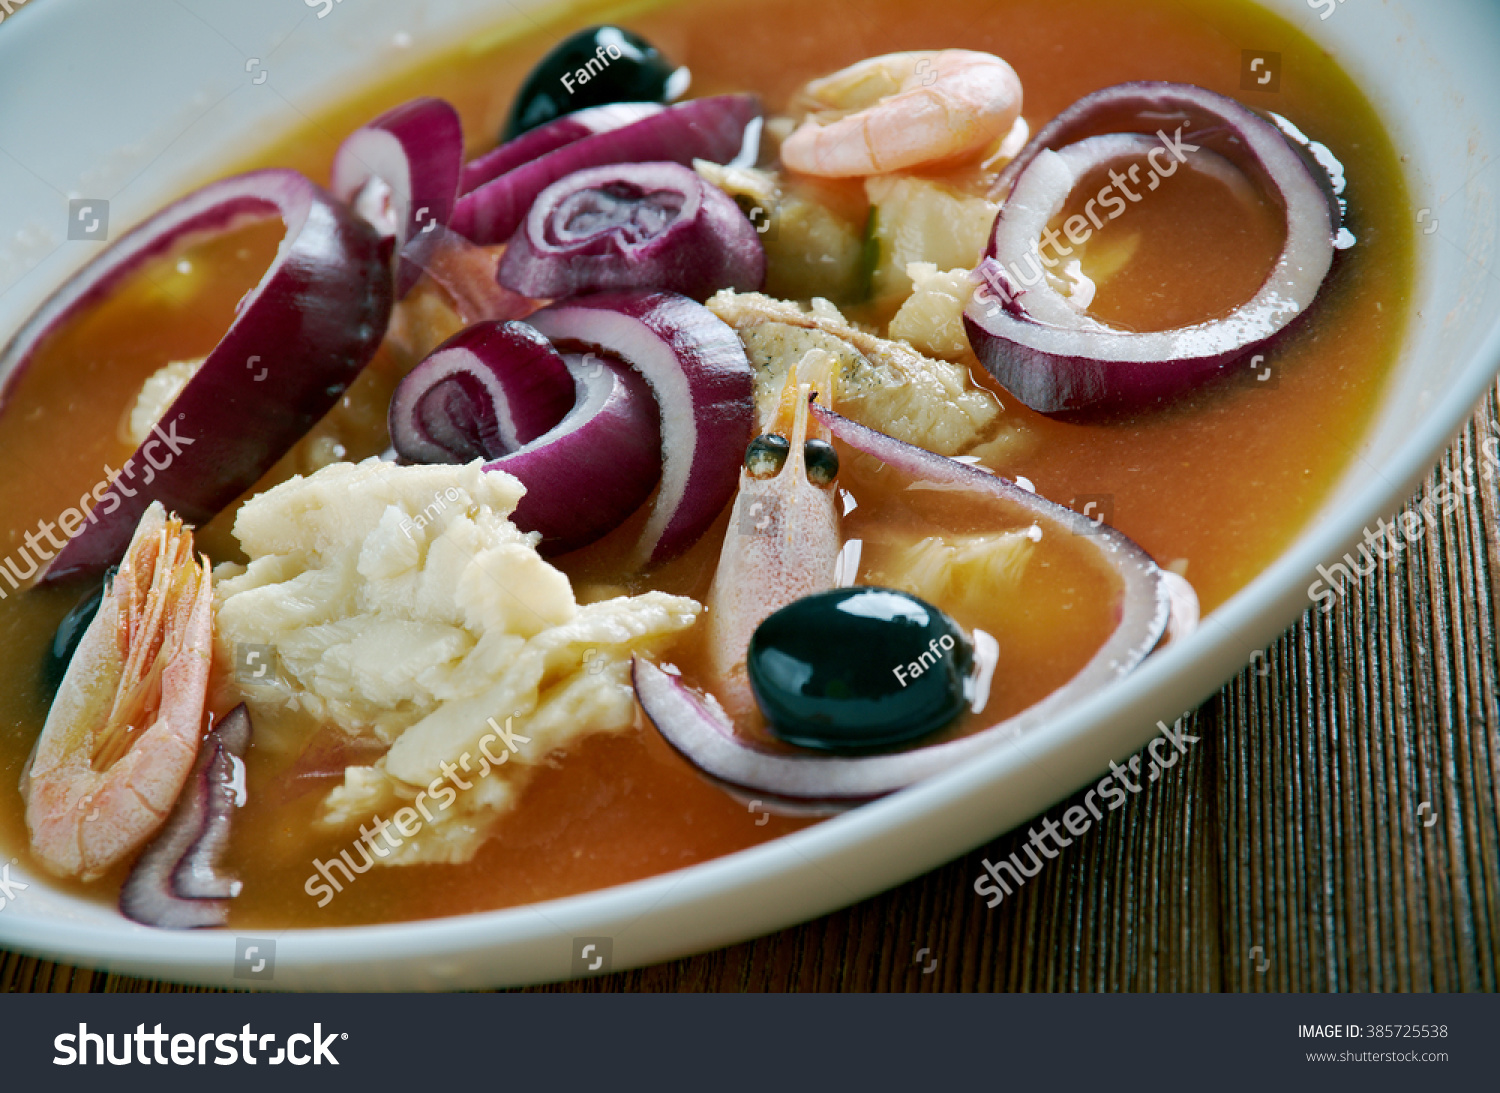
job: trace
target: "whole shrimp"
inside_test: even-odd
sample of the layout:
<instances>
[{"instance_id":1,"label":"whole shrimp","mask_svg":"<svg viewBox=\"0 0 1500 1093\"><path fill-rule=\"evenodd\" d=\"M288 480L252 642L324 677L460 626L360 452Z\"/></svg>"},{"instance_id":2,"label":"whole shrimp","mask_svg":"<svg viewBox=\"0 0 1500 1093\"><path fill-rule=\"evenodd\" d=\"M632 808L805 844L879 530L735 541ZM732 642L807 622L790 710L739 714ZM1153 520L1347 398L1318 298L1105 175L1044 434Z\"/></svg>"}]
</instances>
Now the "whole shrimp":
<instances>
[{"instance_id":1,"label":"whole shrimp","mask_svg":"<svg viewBox=\"0 0 1500 1093\"><path fill-rule=\"evenodd\" d=\"M71 660L21 781L33 856L51 872L88 881L100 876L146 842L168 817L194 764L201 737L211 657L212 604L209 562L195 560L192 534L157 501L147 509L94 617Z\"/></svg>"},{"instance_id":2,"label":"whole shrimp","mask_svg":"<svg viewBox=\"0 0 1500 1093\"><path fill-rule=\"evenodd\" d=\"M816 390L826 397L833 384L834 357L821 349L813 349L799 363L789 366L779 402L763 429L763 436L786 441L784 460L779 467L766 466L747 457L715 577L708 598L708 652L718 691L730 716L741 716L756 707L748 679L747 659L751 636L768 615L798 599L834 587L841 541L834 477L829 476L827 462L820 464L816 482L810 474L807 456L809 441L827 443L829 438L811 417L809 403Z\"/></svg>"},{"instance_id":3,"label":"whole shrimp","mask_svg":"<svg viewBox=\"0 0 1500 1093\"><path fill-rule=\"evenodd\" d=\"M809 116L781 146L782 161L793 171L823 177L865 176L951 160L978 153L1006 135L1017 122L1023 101L1020 79L1008 63L992 54L963 50L896 52L868 59L806 85L793 102L810 110Z\"/></svg>"}]
</instances>

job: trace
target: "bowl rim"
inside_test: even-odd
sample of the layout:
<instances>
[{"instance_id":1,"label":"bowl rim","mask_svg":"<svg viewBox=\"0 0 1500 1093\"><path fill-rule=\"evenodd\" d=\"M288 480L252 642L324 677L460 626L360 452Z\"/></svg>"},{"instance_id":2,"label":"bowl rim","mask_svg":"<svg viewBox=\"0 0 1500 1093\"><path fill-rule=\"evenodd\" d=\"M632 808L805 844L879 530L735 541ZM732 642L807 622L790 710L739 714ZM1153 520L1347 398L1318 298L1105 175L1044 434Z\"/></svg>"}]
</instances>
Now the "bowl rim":
<instances>
[{"instance_id":1,"label":"bowl rim","mask_svg":"<svg viewBox=\"0 0 1500 1093\"><path fill-rule=\"evenodd\" d=\"M1194 640L1165 649L1127 677L1020 739L898 793L778 839L667 873L533 904L399 923L263 931L282 945L273 989L317 986L366 990L387 980L426 986L494 986L572 977L565 938L593 934L620 936L649 916L657 923L610 969L616 971L731 943L850 905L953 858L960 844L964 854L1067 796L1051 788L1064 781L1074 788L1098 776L1092 754L1136 750L1155 731L1154 722L1173 718L1212 692L1307 607L1306 577L1349 546L1374 514L1389 513L1405 503L1493 384L1500 367L1500 318L1496 314L1483 333L1420 424L1395 445L1374 474L1350 487L1354 458L1331 493L1340 510L1303 530L1271 563L1204 620ZM0 916L0 942L29 952L152 977L243 988L262 986L231 976L230 942L239 931L222 929L182 934L127 923L12 914ZM1401 351L1361 442L1368 442L1404 370L1417 329L1440 320L1417 314L1427 286L1427 247L1418 235L1416 279ZM1022 771L1047 770L1046 787L997 803L986 798ZM853 852L891 840L906 847L887 864L850 866ZM41 37L69 5L55 0L14 31ZM717 922L707 914L738 898L739 906ZM777 893L776 899L746 901L745 892ZM1396 119L1380 112L1393 134ZM433 962L469 960L467 967Z\"/></svg>"}]
</instances>

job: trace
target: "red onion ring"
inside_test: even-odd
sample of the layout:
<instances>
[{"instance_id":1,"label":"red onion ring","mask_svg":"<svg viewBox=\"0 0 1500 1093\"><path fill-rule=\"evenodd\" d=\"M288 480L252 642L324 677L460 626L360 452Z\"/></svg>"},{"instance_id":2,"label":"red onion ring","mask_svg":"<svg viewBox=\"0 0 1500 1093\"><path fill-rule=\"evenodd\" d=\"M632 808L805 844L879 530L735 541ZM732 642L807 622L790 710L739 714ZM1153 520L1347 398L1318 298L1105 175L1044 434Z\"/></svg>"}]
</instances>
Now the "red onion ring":
<instances>
[{"instance_id":1,"label":"red onion ring","mask_svg":"<svg viewBox=\"0 0 1500 1093\"><path fill-rule=\"evenodd\" d=\"M991 727L953 741L875 756L837 757L820 754L775 754L755 748L735 736L733 724L713 699L694 692L681 677L636 657L632 677L641 706L666 741L704 772L721 782L774 799L852 805L895 791L967 761L1008 739L1023 735L1131 671L1155 648L1169 619L1169 594L1160 570L1140 547L1116 530L1036 496L1005 479L895 440L814 404L813 411L839 441L935 488L976 492L1019 509L1024 518L1048 522L1060 534L1073 533L1097 549L1123 581L1123 594L1116 629L1078 674L1066 684L1026 710Z\"/></svg>"},{"instance_id":2,"label":"red onion ring","mask_svg":"<svg viewBox=\"0 0 1500 1093\"><path fill-rule=\"evenodd\" d=\"M395 236L397 251L428 222L447 223L456 202L464 149L461 121L455 109L443 99L423 96L388 111L349 135L335 152L329 189L336 197L350 204L383 235ZM421 272L405 261L397 273L397 296L405 296Z\"/></svg>"},{"instance_id":3,"label":"red onion ring","mask_svg":"<svg viewBox=\"0 0 1500 1093\"><path fill-rule=\"evenodd\" d=\"M1045 413L1137 407L1159 402L1201 381L1278 337L1311 305L1332 264L1338 220L1325 183L1276 127L1227 97L1191 85L1138 83L1109 88L1085 97L1044 128L997 180L996 191L1010 190L995 223L987 256L975 273L982 285L965 311L965 324L974 352L996 379L1028 406ZM1134 131L1143 127L1219 154L1234 164L1285 210L1286 240L1274 268L1255 296L1227 317L1169 331L1138 333L1112 328L1089 317L1056 292L1040 274L1039 241L1044 228L1087 172L1152 144Z\"/></svg>"},{"instance_id":4,"label":"red onion ring","mask_svg":"<svg viewBox=\"0 0 1500 1093\"><path fill-rule=\"evenodd\" d=\"M517 230L537 196L551 184L581 169L625 162L670 161L689 166L696 157L723 163L738 155L745 141L746 128L762 114L759 98L746 94L732 94L693 100L673 105L625 126L584 137L508 171L459 198L450 224L456 232L483 246L504 242Z\"/></svg>"},{"instance_id":5,"label":"red onion ring","mask_svg":"<svg viewBox=\"0 0 1500 1093\"><path fill-rule=\"evenodd\" d=\"M657 564L686 550L707 530L736 492L744 449L750 440L754 419L753 377L744 348L735 331L702 305L672 292L619 292L588 295L544 308L527 320L561 348L593 349L632 366L651 387L660 410L661 486L636 551L644 565Z\"/></svg>"},{"instance_id":6,"label":"red onion ring","mask_svg":"<svg viewBox=\"0 0 1500 1093\"><path fill-rule=\"evenodd\" d=\"M477 458L493 459L523 447L555 428L573 405L577 395L574 378L561 356L536 329L524 323L486 321L467 326L422 361L398 384L387 413L391 442L400 457L412 463L465 463Z\"/></svg>"},{"instance_id":7,"label":"red onion ring","mask_svg":"<svg viewBox=\"0 0 1500 1093\"><path fill-rule=\"evenodd\" d=\"M121 890L119 904L122 913L131 920L152 926L181 929L224 925L228 918L228 901L240 892L240 882L221 871L220 859L227 847L234 810L242 803L245 786L243 758L252 734L249 712L243 703L214 725L200 745L197 762L160 834L142 851Z\"/></svg>"},{"instance_id":8,"label":"red onion ring","mask_svg":"<svg viewBox=\"0 0 1500 1093\"><path fill-rule=\"evenodd\" d=\"M544 155L589 136L625 127L662 111L661 104L642 102L610 104L588 108L565 115L502 144L465 165L461 175L460 194L468 194L485 183Z\"/></svg>"},{"instance_id":9,"label":"red onion ring","mask_svg":"<svg viewBox=\"0 0 1500 1093\"><path fill-rule=\"evenodd\" d=\"M486 464L484 470L503 470L517 477L528 489L512 516L518 528L543 534L539 548L547 555L561 554L591 543L621 524L647 500L660 478L662 445L657 408L646 382L631 368L598 357L569 354L566 363L577 384L577 402L556 427L515 452Z\"/></svg>"},{"instance_id":10,"label":"red onion ring","mask_svg":"<svg viewBox=\"0 0 1500 1093\"><path fill-rule=\"evenodd\" d=\"M528 297L556 299L588 291L631 288L677 291L701 302L722 288L757 292L765 277L765 256L758 232L728 194L701 179L692 169L671 162L613 164L574 172L541 192L503 254L497 273L502 284Z\"/></svg>"},{"instance_id":11,"label":"red onion ring","mask_svg":"<svg viewBox=\"0 0 1500 1093\"><path fill-rule=\"evenodd\" d=\"M228 331L168 409L157 432L135 452L99 500L84 527L63 547L42 578L44 582L100 573L122 555L143 512L154 499L193 524L203 524L252 485L331 408L378 348L386 329L392 301L389 243L322 189L294 171L271 168L216 181L175 202L129 232L65 283L0 352L0 410L17 379L49 334L117 289L132 272L192 234L222 232L250 221L279 215L288 229L277 255L257 286L246 295Z\"/></svg>"}]
</instances>

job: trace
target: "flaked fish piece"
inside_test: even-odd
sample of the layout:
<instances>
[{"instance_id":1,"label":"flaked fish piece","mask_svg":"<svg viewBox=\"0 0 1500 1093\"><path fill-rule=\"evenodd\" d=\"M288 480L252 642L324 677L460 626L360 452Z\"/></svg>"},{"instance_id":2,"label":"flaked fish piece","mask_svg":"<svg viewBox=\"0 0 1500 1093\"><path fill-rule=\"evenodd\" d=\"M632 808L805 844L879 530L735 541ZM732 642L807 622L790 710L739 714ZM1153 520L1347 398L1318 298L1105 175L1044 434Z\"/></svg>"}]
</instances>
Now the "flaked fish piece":
<instances>
[{"instance_id":1,"label":"flaked fish piece","mask_svg":"<svg viewBox=\"0 0 1500 1093\"><path fill-rule=\"evenodd\" d=\"M707 307L739 333L756 372L757 398L763 413L777 398L788 367L814 348L831 352L837 360L835 389L830 397L841 413L866 426L942 455L959 455L994 432L1003 407L993 393L976 385L963 365L927 357L905 342L883 338L851 323L827 300L815 300L811 309L762 294L724 290L707 300Z\"/></svg>"}]
</instances>

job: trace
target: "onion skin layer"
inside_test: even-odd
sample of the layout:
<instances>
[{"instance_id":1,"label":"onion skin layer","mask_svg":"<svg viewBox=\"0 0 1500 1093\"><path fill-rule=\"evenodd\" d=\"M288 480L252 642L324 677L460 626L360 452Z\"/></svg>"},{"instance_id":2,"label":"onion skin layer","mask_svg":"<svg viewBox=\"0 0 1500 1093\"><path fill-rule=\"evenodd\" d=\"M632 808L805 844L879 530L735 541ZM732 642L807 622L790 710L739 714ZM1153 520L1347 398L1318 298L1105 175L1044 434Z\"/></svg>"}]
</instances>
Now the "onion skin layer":
<instances>
[{"instance_id":1,"label":"onion skin layer","mask_svg":"<svg viewBox=\"0 0 1500 1093\"><path fill-rule=\"evenodd\" d=\"M513 169L467 193L457 202L450 227L480 246L506 242L520 226L538 195L553 183L581 169L625 162L672 161L689 167L695 157L723 163L737 155L745 141L746 128L763 113L759 98L749 94L731 94L681 102L626 126L584 137Z\"/></svg>"},{"instance_id":2,"label":"onion skin layer","mask_svg":"<svg viewBox=\"0 0 1500 1093\"><path fill-rule=\"evenodd\" d=\"M518 528L541 534L540 551L553 556L587 545L617 527L645 502L661 477L662 450L656 402L644 379L627 365L593 356L561 356L539 331L525 322L480 322L465 328L417 365L398 385L389 410L389 431L398 457L413 464L455 464L485 459L484 471L507 471L527 488L511 518Z\"/></svg>"},{"instance_id":3,"label":"onion skin layer","mask_svg":"<svg viewBox=\"0 0 1500 1093\"><path fill-rule=\"evenodd\" d=\"M537 128L529 130L467 163L462 170L459 193L464 196L484 184L535 159L589 136L626 126L663 111L661 104L643 102L639 103L619 103L589 108L565 115Z\"/></svg>"},{"instance_id":4,"label":"onion skin layer","mask_svg":"<svg viewBox=\"0 0 1500 1093\"><path fill-rule=\"evenodd\" d=\"M560 354L530 325L512 321L482 321L463 328L416 365L397 386L388 409L388 430L397 455L411 463L465 463L475 458L495 459L534 441L556 427L573 406L577 395L574 379Z\"/></svg>"},{"instance_id":5,"label":"onion skin layer","mask_svg":"<svg viewBox=\"0 0 1500 1093\"><path fill-rule=\"evenodd\" d=\"M542 534L539 550L550 557L590 544L620 525L646 501L661 477L662 447L657 406L643 377L625 365L592 357L569 356L567 364L577 382L578 402L555 428L519 450L486 464L484 470L502 470L517 477L527 488L512 517L517 527Z\"/></svg>"},{"instance_id":6,"label":"onion skin layer","mask_svg":"<svg viewBox=\"0 0 1500 1093\"><path fill-rule=\"evenodd\" d=\"M47 335L109 295L148 260L164 256L188 234L223 231L252 220L281 216L289 229L275 260L245 300L225 335L165 413L155 433L129 458L107 488L94 491L99 500L85 525L58 553L41 579L44 583L99 574L120 559L145 509L155 500L200 526L249 488L337 402L345 389L375 353L385 333L392 304L391 245L340 202L293 170L272 169L251 172L213 183L173 203L125 235L59 289L0 354L0 412L15 382Z\"/></svg>"},{"instance_id":7,"label":"onion skin layer","mask_svg":"<svg viewBox=\"0 0 1500 1093\"><path fill-rule=\"evenodd\" d=\"M573 173L542 191L507 248L497 270L501 284L525 297L558 299L584 292L626 289L655 289L678 292L700 302L720 290L758 291L764 282L766 263L760 236L732 198L687 167L668 162L610 164ZM682 202L665 226L648 239L632 242L621 225L613 225L577 241L557 241L570 202L585 196L618 200L622 187L645 202L658 193L676 196Z\"/></svg>"},{"instance_id":8,"label":"onion skin layer","mask_svg":"<svg viewBox=\"0 0 1500 1093\"><path fill-rule=\"evenodd\" d=\"M736 491L744 450L751 437L755 414L752 369L737 333L705 307L679 294L663 292L618 292L587 295L543 308L528 320L561 349L583 352L595 350L632 366L650 384L660 410L662 484L637 549L637 561L648 567L685 552L713 524Z\"/></svg>"},{"instance_id":9,"label":"onion skin layer","mask_svg":"<svg viewBox=\"0 0 1500 1093\"><path fill-rule=\"evenodd\" d=\"M349 135L335 153L329 189L335 197L360 209L357 200L365 186L377 178L389 188L392 205L389 222L377 217L371 224L382 234L394 234L397 251L427 223L445 224L450 219L457 197L464 150L461 120L453 106L441 98L421 97L391 109ZM405 296L421 274L410 262L400 261L397 276L397 296Z\"/></svg>"},{"instance_id":10,"label":"onion skin layer","mask_svg":"<svg viewBox=\"0 0 1500 1093\"><path fill-rule=\"evenodd\" d=\"M489 321L522 319L542 306L542 302L522 296L501 285L497 279L500 248L478 246L442 224L434 223L425 227L402 250L401 259L425 273L447 296L462 321L467 324Z\"/></svg>"},{"instance_id":11,"label":"onion skin layer","mask_svg":"<svg viewBox=\"0 0 1500 1093\"><path fill-rule=\"evenodd\" d=\"M126 918L151 926L180 929L225 925L228 917L228 900L239 892L239 882L220 871L220 859L226 847L236 802L236 766L240 766L253 734L247 707L242 703L211 728L199 749L199 756L173 810L157 837L143 850L121 890L119 906Z\"/></svg>"}]
</instances>

